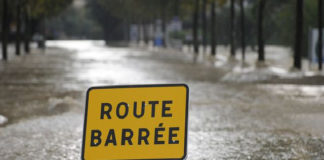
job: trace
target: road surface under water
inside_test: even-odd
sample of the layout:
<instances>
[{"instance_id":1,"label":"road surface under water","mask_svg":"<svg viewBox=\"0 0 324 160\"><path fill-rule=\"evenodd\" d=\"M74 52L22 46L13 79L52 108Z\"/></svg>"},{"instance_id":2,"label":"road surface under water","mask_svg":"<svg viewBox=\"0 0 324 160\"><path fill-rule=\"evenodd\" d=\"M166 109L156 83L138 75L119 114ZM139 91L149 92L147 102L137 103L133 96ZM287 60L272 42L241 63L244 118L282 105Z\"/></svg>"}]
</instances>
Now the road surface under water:
<instances>
[{"instance_id":1,"label":"road surface under water","mask_svg":"<svg viewBox=\"0 0 324 160\"><path fill-rule=\"evenodd\" d=\"M45 52L35 50L32 54L14 58L7 62L0 62L0 119L6 119L0 127L0 159L6 160L17 159L31 160L40 159L80 159L83 124L83 114L85 99L85 93L88 87L102 85L141 84L172 83L187 83L190 89L188 159L198 160L223 159L324 159L324 100L324 86L314 85L300 85L269 83L243 83L225 79L229 72L228 67L224 68L202 63L193 63L189 53L166 52L129 48L122 48L106 47L102 41L51 41L47 43L49 47Z\"/></svg>"}]
</instances>

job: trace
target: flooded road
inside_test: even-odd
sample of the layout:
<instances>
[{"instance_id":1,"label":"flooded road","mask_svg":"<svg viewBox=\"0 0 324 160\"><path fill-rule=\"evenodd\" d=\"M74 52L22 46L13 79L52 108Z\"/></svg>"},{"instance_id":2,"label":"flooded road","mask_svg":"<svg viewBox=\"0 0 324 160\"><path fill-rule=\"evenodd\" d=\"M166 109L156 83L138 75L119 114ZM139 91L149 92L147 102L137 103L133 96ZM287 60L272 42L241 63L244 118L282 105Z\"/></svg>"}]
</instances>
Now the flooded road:
<instances>
[{"instance_id":1,"label":"flooded road","mask_svg":"<svg viewBox=\"0 0 324 160\"><path fill-rule=\"evenodd\" d=\"M193 63L189 53L164 52L153 50L146 50L130 48L122 48L106 47L102 41L48 41L49 48L45 51L34 50L32 54L14 58L8 62L0 62L0 119L7 119L0 126L0 159L8 160L15 159L80 159L85 93L90 86L107 85L140 84L173 83L187 83L190 89L188 159L198 160L227 159L324 159L324 86L316 85L300 85L269 83L243 83L225 79L229 72L228 67L216 67L212 65L201 63Z\"/></svg>"}]
</instances>

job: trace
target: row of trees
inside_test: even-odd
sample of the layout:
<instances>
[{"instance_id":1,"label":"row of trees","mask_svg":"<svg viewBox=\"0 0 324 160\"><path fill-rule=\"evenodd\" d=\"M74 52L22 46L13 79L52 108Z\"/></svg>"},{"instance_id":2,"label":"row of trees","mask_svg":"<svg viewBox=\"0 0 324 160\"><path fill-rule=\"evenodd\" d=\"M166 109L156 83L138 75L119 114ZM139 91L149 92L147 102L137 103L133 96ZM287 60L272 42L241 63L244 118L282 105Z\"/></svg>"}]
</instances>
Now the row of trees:
<instances>
[{"instance_id":1,"label":"row of trees","mask_svg":"<svg viewBox=\"0 0 324 160\"><path fill-rule=\"evenodd\" d=\"M192 44L195 52L197 55L201 44L204 51L208 43L211 47L211 54L216 55L216 44L230 44L230 56L235 57L237 48L241 48L243 62L245 58L245 49L247 45L257 46L259 62L264 62L266 58L265 53L265 41L269 44L280 44L292 46L294 49L294 67L301 70L301 56L305 56L307 46L305 41L308 27L315 26L322 27L322 4L321 0L315 1L293 0L286 1L278 0L152 0L88 0L88 6L92 12L93 17L97 22L103 26L105 41L115 40L128 39L130 24L137 24L141 26L145 29L148 24L154 24L156 19L162 20L162 30L164 34L167 22L175 16L180 17L183 22L185 29L189 27L192 31ZM322 53L318 51L319 69L322 69ZM320 29L319 41L322 42L322 34ZM148 40L144 30L144 41L147 42ZM295 30L295 34L291 34L291 30ZM319 43L319 48L322 48L322 43ZM302 14L305 9L307 14ZM314 16L319 16L315 21ZM201 34L202 39L199 38Z\"/></svg>"},{"instance_id":2,"label":"row of trees","mask_svg":"<svg viewBox=\"0 0 324 160\"><path fill-rule=\"evenodd\" d=\"M198 54L201 45L205 53L207 44L211 46L211 54L216 55L216 44L230 44L230 56L235 57L237 48L241 48L243 62L245 58L245 50L246 46L257 46L258 52L258 61L264 62L266 58L265 54L264 43L271 44L279 44L288 45L294 48L294 67L300 69L302 56L305 56L307 46L305 42L308 28L313 27L322 28L322 1L286 0L288 1L276 0L87 0L87 7L90 11L93 19L103 28L103 38L108 42L114 40L129 40L129 29L131 24L137 24L145 29L143 38L144 42L148 43L149 39L147 31L149 24L154 24L158 18L161 20L163 34L166 34L166 25L173 17L178 17L182 20L184 31L191 32L194 52ZM7 48L9 29L9 24L15 24L16 30L14 37L16 44L16 54L20 55L20 42L24 41L25 51L29 53L29 42L33 33L37 31L41 33L45 31L44 19L56 15L72 3L72 0L2 0L0 10L2 26L2 46L3 59L7 59ZM322 69L322 30L319 30L319 40L318 51L319 69ZM290 33L295 29L295 34Z\"/></svg>"},{"instance_id":3,"label":"row of trees","mask_svg":"<svg viewBox=\"0 0 324 160\"><path fill-rule=\"evenodd\" d=\"M115 40L127 39L130 24L138 24L146 28L148 24L154 23L156 19L162 19L162 28L163 32L165 32L167 20L168 20L173 16L178 14L180 9L180 5L179 0L126 0L88 0L88 7L89 7L94 19L96 19L99 24L103 26L104 30L104 38L106 41ZM144 36L145 41L147 41L148 36ZM125 35L121 35L122 32Z\"/></svg>"},{"instance_id":4,"label":"row of trees","mask_svg":"<svg viewBox=\"0 0 324 160\"><path fill-rule=\"evenodd\" d=\"M1 0L0 12L2 28L1 34L2 46L2 59L7 61L8 56L7 51L7 47L9 40L15 40L15 51L16 55L20 55L21 49L21 42L24 41L24 51L28 54L30 51L30 47L31 36L37 31L41 32L45 32L44 19L58 14L67 6L71 4L73 0L20 0ZM10 35L10 26L15 25L15 31L14 35ZM9 39L9 37L14 37L14 39Z\"/></svg>"}]
</instances>

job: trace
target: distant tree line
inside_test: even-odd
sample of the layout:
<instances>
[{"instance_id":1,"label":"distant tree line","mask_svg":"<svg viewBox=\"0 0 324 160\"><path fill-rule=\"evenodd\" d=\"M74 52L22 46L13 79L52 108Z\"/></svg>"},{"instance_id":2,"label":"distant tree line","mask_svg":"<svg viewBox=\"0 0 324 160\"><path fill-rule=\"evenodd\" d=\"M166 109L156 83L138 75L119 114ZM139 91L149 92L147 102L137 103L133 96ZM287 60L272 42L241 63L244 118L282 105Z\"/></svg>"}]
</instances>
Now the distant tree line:
<instances>
[{"instance_id":1,"label":"distant tree line","mask_svg":"<svg viewBox=\"0 0 324 160\"><path fill-rule=\"evenodd\" d=\"M289 46L293 49L294 55L294 68L301 69L301 59L306 56L307 50L307 37L309 28L322 28L322 10L323 2L320 0L312 0L308 1L302 0L194 0L86 0L86 6L89 10L93 19L101 26L103 33L102 37L107 43L118 40L122 41L129 40L130 24L136 24L144 30L142 39L146 44L151 40L147 33L148 26L155 23L157 19L161 20L162 34L166 35L166 28L169 21L174 17L178 17L182 20L184 33L192 35L192 39L189 44L193 46L194 53L198 54L201 47L205 53L208 45L211 47L211 55L216 55L217 45L230 45L230 56L235 57L237 50L242 52L242 59L244 62L245 56L245 48L249 47L258 51L258 62L264 62L266 58L265 44L277 44ZM1 24L2 56L4 60L7 59L7 42L11 41L16 43L16 54L20 55L20 43L23 42L25 53L29 52L29 44L32 35L36 32L45 32L45 27L44 20L57 15L73 2L72 0L2 0L0 8ZM322 69L322 43L319 43L318 49L319 69ZM16 28L14 33L9 32L10 24L15 24ZM320 29L318 42L323 42L322 33ZM163 46L168 47L164 40Z\"/></svg>"},{"instance_id":2,"label":"distant tree line","mask_svg":"<svg viewBox=\"0 0 324 160\"><path fill-rule=\"evenodd\" d=\"M8 57L7 52L7 48L8 42L15 42L15 51L16 55L20 55L21 49L20 49L22 41L23 43L25 53L30 53L30 46L31 36L36 32L45 32L45 28L44 21L45 19L56 15L62 11L66 7L71 4L73 0L1 0L0 8L1 26L1 31L2 53L2 59L6 61ZM12 25L16 28L14 33L10 32ZM8 35L12 33L14 35Z\"/></svg>"},{"instance_id":3,"label":"distant tree line","mask_svg":"<svg viewBox=\"0 0 324 160\"><path fill-rule=\"evenodd\" d=\"M235 57L238 48L242 53L242 58L244 61L246 45L258 51L258 61L263 63L266 59L265 44L277 44L289 46L294 50L294 67L301 70L301 58L307 56L307 36L309 27L318 27L321 23L321 13L322 4L321 0L313 0L309 1L299 0L288 0L284 1L280 0L86 0L93 16L103 27L104 34L103 38L108 42L118 40L129 40L129 24L137 24L145 29L148 24L154 24L156 19L162 20L162 30L165 34L165 26L174 16L178 16L183 22L184 30L188 29L192 30L192 43L195 54L198 54L201 45L204 51L207 45L211 45L211 55L216 55L216 44L230 45L230 56ZM148 38L144 35L143 39L147 44ZM321 69L321 60L318 67ZM318 58L322 55L318 53Z\"/></svg>"}]
</instances>

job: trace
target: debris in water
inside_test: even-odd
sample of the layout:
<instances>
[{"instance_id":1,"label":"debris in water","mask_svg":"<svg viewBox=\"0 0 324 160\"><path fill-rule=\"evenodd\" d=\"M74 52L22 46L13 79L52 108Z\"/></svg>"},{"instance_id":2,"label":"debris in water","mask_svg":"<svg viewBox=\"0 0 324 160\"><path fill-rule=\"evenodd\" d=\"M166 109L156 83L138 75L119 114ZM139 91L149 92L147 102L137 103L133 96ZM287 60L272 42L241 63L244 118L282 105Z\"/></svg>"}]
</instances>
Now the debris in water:
<instances>
[{"instance_id":1,"label":"debris in water","mask_svg":"<svg viewBox=\"0 0 324 160\"><path fill-rule=\"evenodd\" d=\"M0 126L1 126L8 122L8 119L4 116L0 115Z\"/></svg>"}]
</instances>

